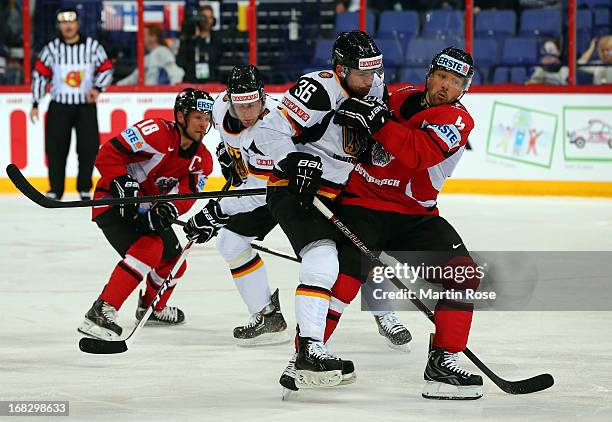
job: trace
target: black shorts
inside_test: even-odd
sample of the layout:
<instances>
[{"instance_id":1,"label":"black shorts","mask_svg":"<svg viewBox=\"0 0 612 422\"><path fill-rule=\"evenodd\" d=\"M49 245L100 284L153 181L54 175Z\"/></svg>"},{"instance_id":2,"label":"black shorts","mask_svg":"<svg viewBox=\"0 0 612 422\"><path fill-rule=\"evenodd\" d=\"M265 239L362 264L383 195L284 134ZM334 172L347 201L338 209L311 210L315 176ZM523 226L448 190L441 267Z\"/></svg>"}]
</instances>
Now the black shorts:
<instances>
[{"instance_id":1,"label":"black shorts","mask_svg":"<svg viewBox=\"0 0 612 422\"><path fill-rule=\"evenodd\" d=\"M225 227L228 230L240 235L248 237L254 237L258 240L263 240L265 237L277 224L276 220L272 216L268 207L265 205L252 210L252 211L231 215L229 222Z\"/></svg>"},{"instance_id":2,"label":"black shorts","mask_svg":"<svg viewBox=\"0 0 612 422\"><path fill-rule=\"evenodd\" d=\"M407 255L412 263L431 265L440 264L456 256L470 256L461 238L451 224L442 217L435 215L411 215L373 210L356 206L338 206L335 213L348 228L360 238L368 249L375 251L396 252L390 254L402 262L406 262ZM338 244L340 272L359 278L364 274L370 264L350 240L343 237ZM422 252L437 252L432 254Z\"/></svg>"},{"instance_id":3,"label":"black shorts","mask_svg":"<svg viewBox=\"0 0 612 422\"><path fill-rule=\"evenodd\" d=\"M274 191L268 190L267 201L268 206L273 217L281 227L289 240L297 256L299 256L300 251L309 244L315 241L326 239L337 240L338 234L333 224L326 219L313 205L307 209L302 206L296 196L285 189L279 189ZM327 204L330 201L322 196L321 201Z\"/></svg>"},{"instance_id":4,"label":"black shorts","mask_svg":"<svg viewBox=\"0 0 612 422\"><path fill-rule=\"evenodd\" d=\"M102 231L109 242L121 257L125 258L125 255L131 246L141 237L145 235L155 234L161 237L164 246L162 259L171 259L176 257L181 253L182 249L178 238L172 228L165 230L156 232L143 229L121 217L118 208L114 207L96 217L95 222Z\"/></svg>"}]
</instances>

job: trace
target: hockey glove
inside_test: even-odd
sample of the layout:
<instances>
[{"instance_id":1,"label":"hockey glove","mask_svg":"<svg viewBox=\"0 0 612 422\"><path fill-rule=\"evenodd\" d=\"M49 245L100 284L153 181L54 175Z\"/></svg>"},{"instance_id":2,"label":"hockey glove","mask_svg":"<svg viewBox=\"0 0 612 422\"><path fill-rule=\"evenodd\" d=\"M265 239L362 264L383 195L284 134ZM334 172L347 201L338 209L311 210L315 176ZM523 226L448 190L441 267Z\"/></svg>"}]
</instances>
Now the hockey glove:
<instances>
[{"instance_id":1,"label":"hockey glove","mask_svg":"<svg viewBox=\"0 0 612 422\"><path fill-rule=\"evenodd\" d=\"M370 136L378 131L389 119L391 115L384 102L376 97L367 97L364 99L350 98L345 101L336 112L334 119L334 123L343 126L351 127L358 131L360 134Z\"/></svg>"},{"instance_id":2,"label":"hockey glove","mask_svg":"<svg viewBox=\"0 0 612 422\"><path fill-rule=\"evenodd\" d=\"M186 235L189 240L193 240L197 243L205 243L212 239L218 233L219 229L229 223L230 217L222 212L219 202L211 199L206 206L199 212L190 218L187 223L183 228Z\"/></svg>"},{"instance_id":3,"label":"hockey glove","mask_svg":"<svg viewBox=\"0 0 612 422\"><path fill-rule=\"evenodd\" d=\"M110 183L110 192L114 197L121 198L138 197L140 188L138 182L130 174L126 174L117 177ZM119 204L118 206L120 215L124 218L130 220L137 217L139 204Z\"/></svg>"},{"instance_id":4,"label":"hockey glove","mask_svg":"<svg viewBox=\"0 0 612 422\"><path fill-rule=\"evenodd\" d=\"M302 205L308 207L312 204L315 195L320 184L323 171L322 168L321 158L305 152L290 152L287 157L279 162L279 166L289 180L288 188L290 192L298 196Z\"/></svg>"},{"instance_id":5,"label":"hockey glove","mask_svg":"<svg viewBox=\"0 0 612 422\"><path fill-rule=\"evenodd\" d=\"M232 186L236 187L241 185L243 181L238 172L236 168L236 164L235 159L231 156L227 150L224 142L223 141L218 144L216 151L216 155L219 163L221 167L222 174L226 180L231 180Z\"/></svg>"},{"instance_id":6,"label":"hockey glove","mask_svg":"<svg viewBox=\"0 0 612 422\"><path fill-rule=\"evenodd\" d=\"M138 224L146 230L158 231L162 231L170 228L174 220L178 218L178 210L172 202L160 202L162 203L157 203L149 210L143 214L139 214L136 218Z\"/></svg>"}]
</instances>

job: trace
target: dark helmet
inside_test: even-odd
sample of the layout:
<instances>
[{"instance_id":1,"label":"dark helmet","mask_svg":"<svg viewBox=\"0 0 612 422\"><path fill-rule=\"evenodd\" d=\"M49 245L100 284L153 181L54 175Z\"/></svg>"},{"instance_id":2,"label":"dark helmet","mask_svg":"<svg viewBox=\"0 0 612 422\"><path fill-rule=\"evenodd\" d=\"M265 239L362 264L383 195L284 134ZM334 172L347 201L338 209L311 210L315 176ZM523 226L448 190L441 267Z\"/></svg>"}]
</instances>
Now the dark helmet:
<instances>
[{"instance_id":1,"label":"dark helmet","mask_svg":"<svg viewBox=\"0 0 612 422\"><path fill-rule=\"evenodd\" d=\"M175 100L174 109L175 120L179 111L187 116L189 112L195 110L208 112L212 114L212 111L214 100L210 94L204 91L192 88L186 88L179 92Z\"/></svg>"},{"instance_id":2,"label":"dark helmet","mask_svg":"<svg viewBox=\"0 0 612 422\"><path fill-rule=\"evenodd\" d=\"M78 13L76 8L72 7L64 7L62 8L61 8L57 11L56 16L57 23L78 21Z\"/></svg>"},{"instance_id":3,"label":"dark helmet","mask_svg":"<svg viewBox=\"0 0 612 422\"><path fill-rule=\"evenodd\" d=\"M427 76L429 77L435 70L439 69L451 72L460 77L464 78L464 90L468 89L471 83L474 73L473 60L471 55L463 50L453 47L447 47L437 54L433 59L428 71Z\"/></svg>"},{"instance_id":4,"label":"dark helmet","mask_svg":"<svg viewBox=\"0 0 612 422\"><path fill-rule=\"evenodd\" d=\"M382 53L372 38L366 32L355 30L350 32L342 32L336 39L333 47L332 60L334 69L337 64L343 65L351 69L368 70L373 70L382 69Z\"/></svg>"},{"instance_id":5,"label":"dark helmet","mask_svg":"<svg viewBox=\"0 0 612 422\"><path fill-rule=\"evenodd\" d=\"M210 94L204 91L192 88L186 88L180 91L175 100L174 109L174 117L176 122L182 129L185 135L194 142L198 142L198 140L192 138L187 132L187 123L181 125L178 121L177 114L179 111L183 113L186 119L190 111L194 111L194 110L207 112L212 116L214 100ZM210 125L206 131L207 134L212 126L212 120Z\"/></svg>"},{"instance_id":6,"label":"dark helmet","mask_svg":"<svg viewBox=\"0 0 612 422\"><path fill-rule=\"evenodd\" d=\"M258 99L265 102L264 89L264 81L257 67L250 65L237 65L232 69L227 82L227 92L231 103L252 102ZM240 95L242 94L249 94L247 95Z\"/></svg>"}]
</instances>

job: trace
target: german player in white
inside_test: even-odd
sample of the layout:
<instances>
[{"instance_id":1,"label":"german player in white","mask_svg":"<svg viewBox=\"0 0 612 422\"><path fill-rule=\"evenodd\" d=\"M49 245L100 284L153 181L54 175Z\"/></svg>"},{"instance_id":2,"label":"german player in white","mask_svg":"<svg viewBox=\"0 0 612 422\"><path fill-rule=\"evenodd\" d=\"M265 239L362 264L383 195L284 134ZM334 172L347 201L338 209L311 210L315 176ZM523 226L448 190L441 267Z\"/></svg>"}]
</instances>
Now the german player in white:
<instances>
[{"instance_id":1,"label":"german player in white","mask_svg":"<svg viewBox=\"0 0 612 422\"><path fill-rule=\"evenodd\" d=\"M278 296L278 289L272 294L263 260L251 246L253 239L262 240L277 224L266 205L265 196L254 196L232 197L209 201L205 208L190 219L184 229L188 237L202 244L217 234L217 248L227 263L236 286L251 316L247 325L235 327L233 335L240 346L254 346L288 342L287 325L281 312ZM257 149L254 139L258 124L271 114L278 113L277 101L265 95L263 79L255 65L240 65L233 68L227 83L227 91L220 94L215 101L213 108L214 127L220 132L221 142L217 148L217 155L224 176L239 190L265 187L273 167L273 160Z\"/></svg>"},{"instance_id":2,"label":"german player in white","mask_svg":"<svg viewBox=\"0 0 612 422\"><path fill-rule=\"evenodd\" d=\"M119 198L203 191L208 176L212 170L212 156L201 142L212 126L211 114L214 100L208 93L187 87L177 95L174 107L175 122L162 119L147 119L127 128L102 146L95 164L101 175L96 187L94 199L113 197ZM117 313L126 299L141 282L146 279L146 287L138 302L136 318L140 319L154 299L159 288L172 269L181 252L179 240L171 227L172 221L189 210L196 200L179 201L134 205L102 206L92 208L92 218L101 229L105 237L122 258L116 266L103 290L87 313L78 331L93 337L110 340L118 339L123 330L117 323ZM178 308L166 305L176 283L186 269L185 261L157 304L147 324L173 325L183 323L185 319L184 313Z\"/></svg>"},{"instance_id":3,"label":"german player in white","mask_svg":"<svg viewBox=\"0 0 612 422\"><path fill-rule=\"evenodd\" d=\"M470 114L459 100L469 88L474 72L472 56L464 51L450 46L435 55L427 73L425 91L409 86L398 90L389 97L388 109L376 99L350 99L343 103L333 120L340 125L356 129L364 136L370 136L374 141L360 160L337 202L342 205L335 211L370 250L393 251L434 251L415 261L446 269L443 275L426 280L440 284L448 291L476 290L480 283L477 265L472 259L464 242L452 225L439 215L437 196L445 181L453 172L464 151L474 122ZM458 300L445 298L438 301L434 313L436 331L430 346L429 356L424 374L426 383L422 394L424 398L447 399L476 399L482 396L482 377L463 369L458 362L458 353L465 350L471 325L474 304L462 298ZM350 278L359 278L362 273L360 254L351 242L345 241L340 246L340 272Z\"/></svg>"},{"instance_id":4,"label":"german player in white","mask_svg":"<svg viewBox=\"0 0 612 422\"><path fill-rule=\"evenodd\" d=\"M358 136L355 131L338 126L332 122L335 111L340 104L351 96L363 97L371 95L382 99L385 93L381 52L368 34L359 30L340 34L333 49L334 68L304 75L283 97L279 113L263 119L259 126L254 147L274 160L275 165L268 182L267 202L273 216L278 222L289 239L295 252L302 260L295 303L298 328L296 343L297 350L280 379L281 386L294 391L301 387L324 387L355 381L354 367L351 361L340 359L329 352L325 345L325 326L330 310L345 307L341 292L334 291L333 287L338 275L337 249L335 243L337 232L311 205L315 194L327 201L333 201L347 180L359 154L365 149L367 139ZM410 340L409 333L404 338L406 342Z\"/></svg>"}]
</instances>

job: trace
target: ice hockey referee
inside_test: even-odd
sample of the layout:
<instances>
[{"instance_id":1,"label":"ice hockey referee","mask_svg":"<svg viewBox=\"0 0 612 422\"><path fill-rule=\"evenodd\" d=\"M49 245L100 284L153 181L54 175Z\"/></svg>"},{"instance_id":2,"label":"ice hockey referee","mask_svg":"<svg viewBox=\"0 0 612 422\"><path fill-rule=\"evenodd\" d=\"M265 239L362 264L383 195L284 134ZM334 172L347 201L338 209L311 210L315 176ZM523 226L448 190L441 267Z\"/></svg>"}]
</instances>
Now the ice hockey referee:
<instances>
[{"instance_id":1,"label":"ice hockey referee","mask_svg":"<svg viewBox=\"0 0 612 422\"><path fill-rule=\"evenodd\" d=\"M79 18L76 8L64 8L59 10L56 16L60 36L51 41L43 47L35 64L32 77L33 102L30 117L33 123L38 120L38 105L45 94L47 84L51 82L51 99L45 124L45 146L48 162L50 189L47 196L60 200L64 192L66 162L70 147L72 128L76 129L78 164L77 189L82 199L89 199L92 185L92 174L95 160L99 147L99 136L96 103L98 96L112 81L112 65L102 45L96 39L82 36L79 31Z\"/></svg>"}]
</instances>

